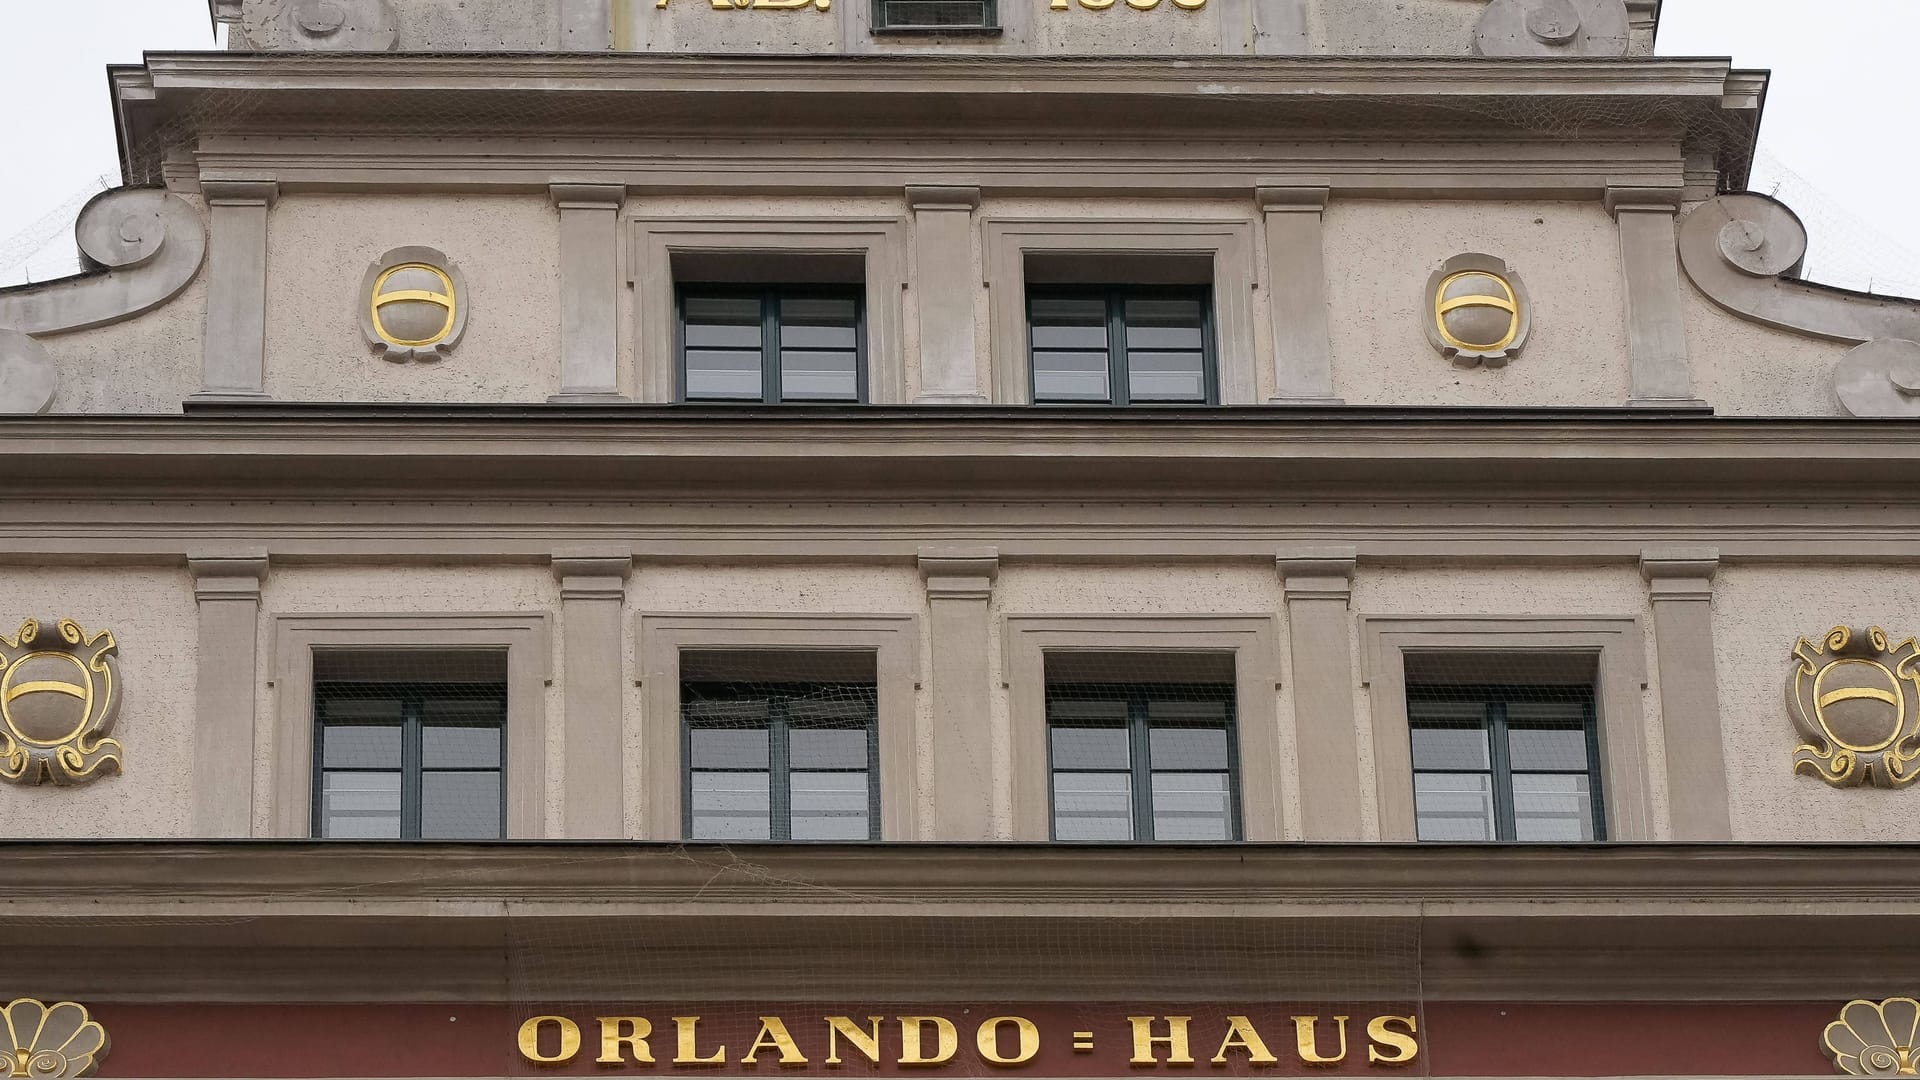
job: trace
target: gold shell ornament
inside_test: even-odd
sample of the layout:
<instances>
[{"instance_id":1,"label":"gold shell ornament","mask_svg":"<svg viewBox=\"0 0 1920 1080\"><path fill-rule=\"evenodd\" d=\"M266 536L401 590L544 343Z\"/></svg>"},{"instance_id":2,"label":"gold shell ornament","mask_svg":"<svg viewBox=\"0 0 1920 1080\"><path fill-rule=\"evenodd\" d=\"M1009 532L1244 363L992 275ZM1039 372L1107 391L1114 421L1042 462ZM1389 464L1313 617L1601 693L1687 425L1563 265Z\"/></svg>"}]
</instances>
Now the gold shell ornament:
<instances>
[{"instance_id":1,"label":"gold shell ornament","mask_svg":"<svg viewBox=\"0 0 1920 1080\"><path fill-rule=\"evenodd\" d=\"M62 1001L50 1006L36 999L20 998L0 1009L0 1038L4 1038L11 1055L9 1076L15 1080L46 1080L92 1076L109 1049L108 1034L83 1005Z\"/></svg>"},{"instance_id":2,"label":"gold shell ornament","mask_svg":"<svg viewBox=\"0 0 1920 1080\"><path fill-rule=\"evenodd\" d=\"M1840 1073L1859 1076L1914 1076L1920 1067L1916 1047L1920 1039L1920 1003L1911 998L1897 997L1877 1003L1865 1000L1852 1000L1842 1009L1839 1018L1825 1028L1822 1040L1823 1049Z\"/></svg>"},{"instance_id":3,"label":"gold shell ornament","mask_svg":"<svg viewBox=\"0 0 1920 1080\"><path fill-rule=\"evenodd\" d=\"M1497 257L1469 252L1449 259L1428 279L1426 329L1431 345L1458 366L1503 367L1524 345L1530 331L1530 302L1518 274Z\"/></svg>"},{"instance_id":4,"label":"gold shell ornament","mask_svg":"<svg viewBox=\"0 0 1920 1080\"><path fill-rule=\"evenodd\" d=\"M1786 702L1791 718L1805 742L1794 751L1793 772L1814 774L1837 788L1867 785L1889 788L1903 787L1920 778L1920 657L1920 646L1913 637L1891 646L1883 628L1854 629L1843 625L1832 628L1817 644L1801 637L1792 652L1797 662L1786 680Z\"/></svg>"},{"instance_id":5,"label":"gold shell ornament","mask_svg":"<svg viewBox=\"0 0 1920 1080\"><path fill-rule=\"evenodd\" d=\"M108 735L119 712L121 693L114 636L106 629L90 635L78 624L65 618L57 622L57 636L44 633L41 621L29 619L14 637L0 636L0 779L33 786L49 780L58 786L91 780L105 773L120 773L123 748Z\"/></svg>"}]
</instances>

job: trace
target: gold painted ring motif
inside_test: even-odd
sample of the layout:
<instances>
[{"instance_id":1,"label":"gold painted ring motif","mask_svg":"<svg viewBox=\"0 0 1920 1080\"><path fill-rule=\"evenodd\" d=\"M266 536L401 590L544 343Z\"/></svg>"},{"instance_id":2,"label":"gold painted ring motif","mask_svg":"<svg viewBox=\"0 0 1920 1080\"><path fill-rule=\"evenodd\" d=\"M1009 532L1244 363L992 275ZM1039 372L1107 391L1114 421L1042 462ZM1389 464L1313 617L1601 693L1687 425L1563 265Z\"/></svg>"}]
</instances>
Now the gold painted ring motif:
<instances>
[{"instance_id":1,"label":"gold painted ring motif","mask_svg":"<svg viewBox=\"0 0 1920 1080\"><path fill-rule=\"evenodd\" d=\"M40 747L56 747L72 741L83 733L92 718L95 693L93 677L83 661L77 657L64 653L41 651L23 656L0 674L0 719L15 738L21 742ZM81 717L75 727L65 734L50 740L35 739L21 730L13 715L12 707L14 700L41 691L79 698L82 703ZM79 671L80 679L74 683L40 680L16 683L15 678L28 663L39 659L63 660L71 664Z\"/></svg>"},{"instance_id":2,"label":"gold painted ring motif","mask_svg":"<svg viewBox=\"0 0 1920 1080\"><path fill-rule=\"evenodd\" d=\"M1842 658L1823 666L1814 676L1812 691L1815 718L1821 728L1837 746L1858 753L1874 753L1888 748L1899 738L1906 709L1901 681L1887 666L1876 661L1858 658ZM1828 706L1851 700L1870 700L1884 702L1894 710L1887 739L1871 745L1857 745L1837 736L1826 715ZM1829 675L1842 667L1864 667L1872 669L1884 678L1891 691L1874 687L1845 687L1823 692L1823 687Z\"/></svg>"},{"instance_id":3,"label":"gold painted ring motif","mask_svg":"<svg viewBox=\"0 0 1920 1080\"><path fill-rule=\"evenodd\" d=\"M1476 352L1495 352L1509 347L1518 337L1520 326L1518 299L1512 285L1501 276L1486 270L1467 270L1454 273L1443 280L1435 291L1434 318L1440 336L1448 344L1463 351ZM1506 311L1510 316L1507 332L1499 341L1492 343L1467 342L1454 335L1447 325L1445 315L1462 307L1490 307ZM1503 296L1480 294L1448 298L1446 294L1449 287L1465 278L1481 278L1494 282L1501 288Z\"/></svg>"},{"instance_id":4,"label":"gold painted ring motif","mask_svg":"<svg viewBox=\"0 0 1920 1080\"><path fill-rule=\"evenodd\" d=\"M451 334L456 322L458 303L451 277L441 268L421 263L406 263L389 268L378 277L372 290L370 315L375 332L388 344L403 347L428 347L443 341ZM391 304L409 301L432 303L444 309L445 317L438 331L431 336L415 340L398 337L386 327L381 317L381 309ZM384 292L387 281L396 275L408 271L422 271L435 277L442 284L442 291L414 289Z\"/></svg>"}]
</instances>

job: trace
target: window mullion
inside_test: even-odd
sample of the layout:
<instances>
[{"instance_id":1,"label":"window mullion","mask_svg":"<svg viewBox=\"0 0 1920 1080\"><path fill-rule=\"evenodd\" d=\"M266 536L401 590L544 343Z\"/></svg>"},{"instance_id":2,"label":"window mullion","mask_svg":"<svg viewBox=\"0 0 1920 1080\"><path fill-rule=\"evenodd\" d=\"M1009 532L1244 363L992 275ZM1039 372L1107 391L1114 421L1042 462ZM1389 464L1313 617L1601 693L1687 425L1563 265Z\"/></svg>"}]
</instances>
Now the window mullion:
<instances>
[{"instance_id":1,"label":"window mullion","mask_svg":"<svg viewBox=\"0 0 1920 1080\"><path fill-rule=\"evenodd\" d=\"M780 350L779 341L780 327L778 290L769 289L762 292L762 357L763 401L772 404L782 403L782 388L780 374Z\"/></svg>"},{"instance_id":2,"label":"window mullion","mask_svg":"<svg viewBox=\"0 0 1920 1080\"><path fill-rule=\"evenodd\" d=\"M1593 840L1600 841L1606 840L1608 834L1602 780L1602 764L1600 760L1599 736L1594 696L1590 694L1582 704L1588 759L1587 777L1589 782L1588 798L1593 825Z\"/></svg>"},{"instance_id":3,"label":"window mullion","mask_svg":"<svg viewBox=\"0 0 1920 1080\"><path fill-rule=\"evenodd\" d=\"M1130 382L1127 371L1127 342L1124 295L1118 290L1110 290L1106 295L1106 301L1109 329L1109 365L1110 399L1114 405L1130 405Z\"/></svg>"},{"instance_id":4,"label":"window mullion","mask_svg":"<svg viewBox=\"0 0 1920 1080\"><path fill-rule=\"evenodd\" d=\"M769 734L769 837L776 840L791 840L791 758L789 740L791 727L789 719L786 698L768 697Z\"/></svg>"},{"instance_id":5,"label":"window mullion","mask_svg":"<svg viewBox=\"0 0 1920 1080\"><path fill-rule=\"evenodd\" d=\"M417 693L408 693L402 697L403 720L402 731L401 792L402 838L417 839L421 836L422 816L423 701Z\"/></svg>"},{"instance_id":6,"label":"window mullion","mask_svg":"<svg viewBox=\"0 0 1920 1080\"><path fill-rule=\"evenodd\" d=\"M1128 694L1128 710L1130 754L1134 794L1135 840L1154 840L1152 789L1152 770L1150 756L1150 736L1147 718L1147 700L1144 692Z\"/></svg>"},{"instance_id":7,"label":"window mullion","mask_svg":"<svg viewBox=\"0 0 1920 1080\"><path fill-rule=\"evenodd\" d=\"M1514 809L1513 781L1510 761L1506 704L1502 701L1488 700L1486 708L1492 784L1496 821L1496 838L1510 842L1518 837Z\"/></svg>"}]
</instances>

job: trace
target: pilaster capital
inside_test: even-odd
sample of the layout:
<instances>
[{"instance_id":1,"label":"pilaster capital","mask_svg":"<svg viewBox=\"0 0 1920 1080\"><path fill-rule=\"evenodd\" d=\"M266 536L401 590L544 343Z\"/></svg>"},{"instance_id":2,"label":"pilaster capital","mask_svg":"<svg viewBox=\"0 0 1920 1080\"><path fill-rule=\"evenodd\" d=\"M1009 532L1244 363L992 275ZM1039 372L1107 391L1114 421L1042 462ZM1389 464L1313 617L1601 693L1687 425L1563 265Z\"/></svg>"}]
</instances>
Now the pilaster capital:
<instances>
[{"instance_id":1,"label":"pilaster capital","mask_svg":"<svg viewBox=\"0 0 1920 1080\"><path fill-rule=\"evenodd\" d=\"M626 185L620 184L565 182L556 182L549 185L550 198L558 209L617 211L624 206L628 194Z\"/></svg>"},{"instance_id":2,"label":"pilaster capital","mask_svg":"<svg viewBox=\"0 0 1920 1080\"><path fill-rule=\"evenodd\" d=\"M1330 200L1330 186L1326 183L1305 183L1256 187L1254 193L1256 206L1266 213L1285 212L1310 213L1318 214L1324 212Z\"/></svg>"},{"instance_id":3,"label":"pilaster capital","mask_svg":"<svg viewBox=\"0 0 1920 1080\"><path fill-rule=\"evenodd\" d=\"M598 551L557 551L551 558L551 569L560 586L562 600L592 599L620 601L625 600L626 584L633 567L632 552Z\"/></svg>"},{"instance_id":4,"label":"pilaster capital","mask_svg":"<svg viewBox=\"0 0 1920 1080\"><path fill-rule=\"evenodd\" d=\"M260 207L271 207L279 198L280 186L276 181L266 180L227 179L219 180L202 179L200 183L201 192L209 206Z\"/></svg>"},{"instance_id":5,"label":"pilaster capital","mask_svg":"<svg viewBox=\"0 0 1920 1080\"><path fill-rule=\"evenodd\" d=\"M1277 569L1282 581L1285 600L1337 600L1344 602L1350 599L1352 578L1357 566L1357 550L1351 544L1283 549L1277 557Z\"/></svg>"},{"instance_id":6,"label":"pilaster capital","mask_svg":"<svg viewBox=\"0 0 1920 1080\"><path fill-rule=\"evenodd\" d=\"M259 601L261 593L261 584L268 574L270 558L265 550L233 552L201 552L188 554L187 563L193 582L196 602L228 600L242 600Z\"/></svg>"},{"instance_id":7,"label":"pilaster capital","mask_svg":"<svg viewBox=\"0 0 1920 1080\"><path fill-rule=\"evenodd\" d=\"M940 599L988 599L999 568L998 550L994 547L923 547L918 550L918 566L929 597Z\"/></svg>"},{"instance_id":8,"label":"pilaster capital","mask_svg":"<svg viewBox=\"0 0 1920 1080\"><path fill-rule=\"evenodd\" d=\"M1680 187L1639 187L1609 186L1604 195L1604 204L1607 211L1617 219L1622 212L1639 212L1677 215L1684 200L1684 189Z\"/></svg>"},{"instance_id":9,"label":"pilaster capital","mask_svg":"<svg viewBox=\"0 0 1920 1080\"><path fill-rule=\"evenodd\" d=\"M1643 549L1640 559L1641 573L1648 583L1650 596L1654 601L1669 600L1710 601L1712 596L1712 582L1719 565L1719 550L1713 547L1652 547Z\"/></svg>"},{"instance_id":10,"label":"pilaster capital","mask_svg":"<svg viewBox=\"0 0 1920 1080\"><path fill-rule=\"evenodd\" d=\"M909 207L916 211L926 210L965 211L969 212L979 207L981 200L980 188L971 186L909 185L904 190Z\"/></svg>"}]
</instances>

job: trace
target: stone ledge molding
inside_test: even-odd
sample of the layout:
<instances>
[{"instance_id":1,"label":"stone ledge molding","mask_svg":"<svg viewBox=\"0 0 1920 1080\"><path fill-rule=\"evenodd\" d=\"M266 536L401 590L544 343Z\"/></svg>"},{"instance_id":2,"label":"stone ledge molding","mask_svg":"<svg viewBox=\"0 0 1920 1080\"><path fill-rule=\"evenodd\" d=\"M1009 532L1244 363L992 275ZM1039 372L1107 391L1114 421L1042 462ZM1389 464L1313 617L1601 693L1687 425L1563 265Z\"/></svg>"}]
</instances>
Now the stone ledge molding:
<instances>
[{"instance_id":1,"label":"stone ledge molding","mask_svg":"<svg viewBox=\"0 0 1920 1080\"><path fill-rule=\"evenodd\" d=\"M620 183L556 182L549 185L549 197L557 209L620 210L624 205L628 195L627 185Z\"/></svg>"},{"instance_id":2,"label":"stone ledge molding","mask_svg":"<svg viewBox=\"0 0 1920 1080\"><path fill-rule=\"evenodd\" d=\"M907 185L904 190L909 207L914 210L973 211L981 205L981 190L975 186Z\"/></svg>"}]
</instances>

